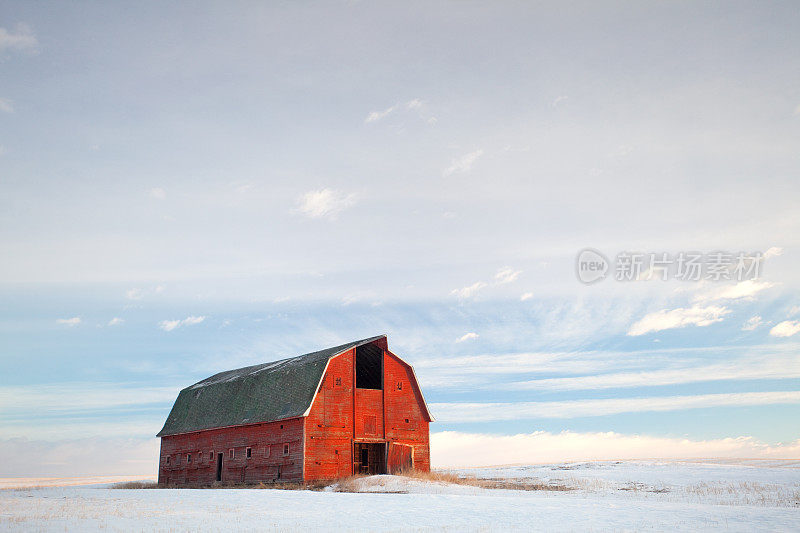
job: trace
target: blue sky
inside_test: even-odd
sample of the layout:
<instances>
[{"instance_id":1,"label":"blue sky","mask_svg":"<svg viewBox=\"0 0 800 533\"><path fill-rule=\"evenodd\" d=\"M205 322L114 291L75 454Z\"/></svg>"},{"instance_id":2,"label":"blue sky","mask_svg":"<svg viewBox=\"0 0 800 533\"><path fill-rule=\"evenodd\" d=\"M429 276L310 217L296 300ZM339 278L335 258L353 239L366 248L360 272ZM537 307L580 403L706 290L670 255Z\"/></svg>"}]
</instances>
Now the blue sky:
<instances>
[{"instance_id":1,"label":"blue sky","mask_svg":"<svg viewBox=\"0 0 800 533\"><path fill-rule=\"evenodd\" d=\"M769 457L800 456L800 303L797 250L800 225L800 71L796 66L798 11L792 3L577 3L566 6L468 2L279 4L193 3L120 5L7 2L0 11L0 447L18 461L3 466L0 476L153 472L157 433L179 389L218 371L276 359L386 332L392 349L415 365L434 416L433 462L467 464L488 441L515 462L600 457L731 455ZM586 246L605 253L761 252L761 278L747 281L607 280L586 286L575 277L575 257Z\"/></svg>"}]
</instances>

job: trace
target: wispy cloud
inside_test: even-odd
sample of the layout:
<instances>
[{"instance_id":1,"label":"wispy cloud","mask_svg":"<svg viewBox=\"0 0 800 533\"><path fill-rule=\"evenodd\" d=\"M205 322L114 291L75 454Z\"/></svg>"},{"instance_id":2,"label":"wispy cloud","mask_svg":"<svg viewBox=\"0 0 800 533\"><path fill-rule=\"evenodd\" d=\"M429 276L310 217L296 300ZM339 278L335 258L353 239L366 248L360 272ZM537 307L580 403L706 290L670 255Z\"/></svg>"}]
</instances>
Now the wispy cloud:
<instances>
[{"instance_id":1,"label":"wispy cloud","mask_svg":"<svg viewBox=\"0 0 800 533\"><path fill-rule=\"evenodd\" d=\"M692 325L701 327L722 321L724 316L730 313L730 310L722 306L711 306L703 307L696 306L688 308L679 308L671 310L661 310L647 315L632 325L626 335L638 336L653 332L685 327Z\"/></svg>"},{"instance_id":2,"label":"wispy cloud","mask_svg":"<svg viewBox=\"0 0 800 533\"><path fill-rule=\"evenodd\" d=\"M767 356L753 356L737 358L721 363L706 365L689 365L677 368L586 375L582 376L550 378L514 382L497 387L513 390L544 390L553 391L594 390L616 388L651 387L704 382L767 379L791 379L800 378L800 358L793 355L781 355L772 353Z\"/></svg>"},{"instance_id":3,"label":"wispy cloud","mask_svg":"<svg viewBox=\"0 0 800 533\"><path fill-rule=\"evenodd\" d=\"M344 193L326 188L324 189L309 191L298 198L296 211L305 215L311 218L322 218L333 219L337 218L340 213L356 204L357 200L357 195L353 193Z\"/></svg>"},{"instance_id":4,"label":"wispy cloud","mask_svg":"<svg viewBox=\"0 0 800 533\"><path fill-rule=\"evenodd\" d=\"M159 187L155 187L150 190L149 195L153 198L157 200L164 200L166 197L166 192L163 188Z\"/></svg>"},{"instance_id":5,"label":"wispy cloud","mask_svg":"<svg viewBox=\"0 0 800 533\"><path fill-rule=\"evenodd\" d=\"M447 176L458 173L465 173L470 171L478 158L482 156L484 152L482 149L479 149L452 160L450 165L443 170L443 176Z\"/></svg>"},{"instance_id":6,"label":"wispy cloud","mask_svg":"<svg viewBox=\"0 0 800 533\"><path fill-rule=\"evenodd\" d=\"M741 329L744 331L751 331L756 329L764 322L761 316L756 315L748 319L742 327Z\"/></svg>"},{"instance_id":7,"label":"wispy cloud","mask_svg":"<svg viewBox=\"0 0 800 533\"><path fill-rule=\"evenodd\" d=\"M2 98L0 98L0 112L9 113L13 113L14 109L12 101L8 99Z\"/></svg>"},{"instance_id":8,"label":"wispy cloud","mask_svg":"<svg viewBox=\"0 0 800 533\"><path fill-rule=\"evenodd\" d=\"M364 122L367 124L379 121L396 112L404 109L408 111L417 111L418 113L422 110L423 104L422 100L416 98L401 104L397 103L383 110L373 111L369 113ZM431 118L435 124L436 119L432 117L428 117L427 121L431 124ZM426 118L420 113L421 118Z\"/></svg>"},{"instance_id":9,"label":"wispy cloud","mask_svg":"<svg viewBox=\"0 0 800 533\"><path fill-rule=\"evenodd\" d=\"M770 330L770 335L778 337L789 337L794 335L800 332L800 321L784 321L779 323Z\"/></svg>"},{"instance_id":10,"label":"wispy cloud","mask_svg":"<svg viewBox=\"0 0 800 533\"><path fill-rule=\"evenodd\" d=\"M28 25L20 23L14 29L10 31L4 27L0 27L0 52L8 50L33 51L37 49L38 41L31 29Z\"/></svg>"},{"instance_id":11,"label":"wispy cloud","mask_svg":"<svg viewBox=\"0 0 800 533\"><path fill-rule=\"evenodd\" d=\"M458 289L451 290L451 294L463 299L470 298L474 296L477 292L486 287L487 287L487 283L482 281L478 281L469 286Z\"/></svg>"},{"instance_id":12,"label":"wispy cloud","mask_svg":"<svg viewBox=\"0 0 800 533\"><path fill-rule=\"evenodd\" d=\"M479 338L478 334L474 332L468 332L456 340L457 343L466 342L464 341L473 340Z\"/></svg>"},{"instance_id":13,"label":"wispy cloud","mask_svg":"<svg viewBox=\"0 0 800 533\"><path fill-rule=\"evenodd\" d=\"M127 290L125 294L126 298L130 300L141 300L143 297L143 291L140 289L136 288L132 288L132 289Z\"/></svg>"},{"instance_id":14,"label":"wispy cloud","mask_svg":"<svg viewBox=\"0 0 800 533\"><path fill-rule=\"evenodd\" d=\"M511 420L536 419L562 419L582 417L594 417L636 412L656 412L718 407L790 404L800 404L800 391L729 393L683 396L595 399L543 402L491 403L432 403L431 408L438 420L444 423L466 423Z\"/></svg>"},{"instance_id":15,"label":"wispy cloud","mask_svg":"<svg viewBox=\"0 0 800 533\"><path fill-rule=\"evenodd\" d=\"M393 112L398 108L396 104L381 111L374 111L370 112L365 120L365 123L369 123L378 121L384 118Z\"/></svg>"},{"instance_id":16,"label":"wispy cloud","mask_svg":"<svg viewBox=\"0 0 800 533\"><path fill-rule=\"evenodd\" d=\"M69 326L69 327L73 327L78 325L82 322L80 317L73 317L71 318L60 318L56 320L56 323Z\"/></svg>"},{"instance_id":17,"label":"wispy cloud","mask_svg":"<svg viewBox=\"0 0 800 533\"><path fill-rule=\"evenodd\" d=\"M601 351L502 353L420 359L414 362L424 386L432 388L459 388L468 385L472 391L484 388L514 390L575 390L597 388L652 386L722 380L778 379L791 378L800 372L800 360L797 356L798 345L786 343L781 345L769 344L743 347L715 346L696 348L668 348L631 351ZM505 376L513 377L517 381L507 382Z\"/></svg>"},{"instance_id":18,"label":"wispy cloud","mask_svg":"<svg viewBox=\"0 0 800 533\"><path fill-rule=\"evenodd\" d=\"M693 297L693 302L710 302L714 301L744 299L747 300L752 299L760 292L776 285L770 282L753 280L747 280L731 285L725 285L717 287L701 292Z\"/></svg>"},{"instance_id":19,"label":"wispy cloud","mask_svg":"<svg viewBox=\"0 0 800 533\"><path fill-rule=\"evenodd\" d=\"M118 317L114 317L109 321L107 325L109 326L113 326L120 325L124 323L124 319Z\"/></svg>"},{"instance_id":20,"label":"wispy cloud","mask_svg":"<svg viewBox=\"0 0 800 533\"><path fill-rule=\"evenodd\" d=\"M497 271L494 277L495 282L499 284L504 284L514 282L519 276L523 272L520 270L515 270L509 267L503 267Z\"/></svg>"},{"instance_id":21,"label":"wispy cloud","mask_svg":"<svg viewBox=\"0 0 800 533\"><path fill-rule=\"evenodd\" d=\"M533 298L534 296L535 295L531 292L525 292L527 293L523 293L520 298L520 301L526 301Z\"/></svg>"},{"instance_id":22,"label":"wispy cloud","mask_svg":"<svg viewBox=\"0 0 800 533\"><path fill-rule=\"evenodd\" d=\"M160 328L165 331L172 331L180 327L199 324L205 320L206 316L190 316L182 320L165 320L160 322L159 325Z\"/></svg>"}]
</instances>

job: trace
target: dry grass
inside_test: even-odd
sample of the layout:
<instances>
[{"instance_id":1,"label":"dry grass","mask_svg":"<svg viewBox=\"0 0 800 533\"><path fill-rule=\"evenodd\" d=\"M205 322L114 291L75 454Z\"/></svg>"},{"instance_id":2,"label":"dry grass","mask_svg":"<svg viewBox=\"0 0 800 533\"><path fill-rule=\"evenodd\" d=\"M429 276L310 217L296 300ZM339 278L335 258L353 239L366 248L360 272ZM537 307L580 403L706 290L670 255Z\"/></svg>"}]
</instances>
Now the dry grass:
<instances>
[{"instance_id":1,"label":"dry grass","mask_svg":"<svg viewBox=\"0 0 800 533\"><path fill-rule=\"evenodd\" d=\"M358 481L366 477L366 476L359 474L346 477L338 480L333 483L334 490L338 492L355 493L362 492L362 488L359 484Z\"/></svg>"},{"instance_id":2,"label":"dry grass","mask_svg":"<svg viewBox=\"0 0 800 533\"><path fill-rule=\"evenodd\" d=\"M158 488L158 483L154 481L131 481L119 483L112 485L112 488L119 489L151 489Z\"/></svg>"},{"instance_id":3,"label":"dry grass","mask_svg":"<svg viewBox=\"0 0 800 533\"><path fill-rule=\"evenodd\" d=\"M366 491L359 481L368 476L360 474L337 479L302 482L217 483L209 484L202 484L160 485L154 482L135 481L115 484L112 488L123 489L261 489L284 490L303 490L320 491L332 486L335 492L357 493ZM494 489L536 491L569 491L577 488L560 481L547 482L528 479L500 478L478 478L477 476L463 475L447 471L432 471L426 472L415 470L405 470L398 474L402 476L422 481L469 486L486 489Z\"/></svg>"},{"instance_id":4,"label":"dry grass","mask_svg":"<svg viewBox=\"0 0 800 533\"><path fill-rule=\"evenodd\" d=\"M565 484L544 482L538 480L506 478L480 478L476 476L462 475L447 471L432 471L426 472L415 470L404 470L399 474L404 476L425 481L471 486L488 489L522 490L529 491L568 491L574 489Z\"/></svg>"}]
</instances>

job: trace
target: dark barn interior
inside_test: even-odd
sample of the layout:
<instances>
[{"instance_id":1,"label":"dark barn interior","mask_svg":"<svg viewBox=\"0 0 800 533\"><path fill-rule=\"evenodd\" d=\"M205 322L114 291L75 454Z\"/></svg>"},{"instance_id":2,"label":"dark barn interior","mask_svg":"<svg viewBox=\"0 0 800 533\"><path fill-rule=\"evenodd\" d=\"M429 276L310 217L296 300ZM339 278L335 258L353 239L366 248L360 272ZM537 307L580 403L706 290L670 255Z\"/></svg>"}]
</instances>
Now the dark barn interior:
<instances>
[{"instance_id":1,"label":"dark barn interior","mask_svg":"<svg viewBox=\"0 0 800 533\"><path fill-rule=\"evenodd\" d=\"M374 443L356 442L354 445L354 471L363 474L368 475L387 474L386 463L386 443Z\"/></svg>"},{"instance_id":2,"label":"dark barn interior","mask_svg":"<svg viewBox=\"0 0 800 533\"><path fill-rule=\"evenodd\" d=\"M373 344L366 344L356 348L356 387L366 389L377 389L379 390L383 388L383 350Z\"/></svg>"}]
</instances>

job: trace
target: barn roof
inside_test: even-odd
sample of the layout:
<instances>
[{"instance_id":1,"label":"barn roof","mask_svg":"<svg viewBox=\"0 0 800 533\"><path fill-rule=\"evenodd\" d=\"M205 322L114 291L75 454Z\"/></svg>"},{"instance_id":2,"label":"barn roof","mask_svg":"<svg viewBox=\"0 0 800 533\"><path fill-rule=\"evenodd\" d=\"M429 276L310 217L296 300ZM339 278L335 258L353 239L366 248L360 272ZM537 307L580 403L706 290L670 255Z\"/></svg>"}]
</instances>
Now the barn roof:
<instances>
[{"instance_id":1,"label":"barn roof","mask_svg":"<svg viewBox=\"0 0 800 533\"><path fill-rule=\"evenodd\" d=\"M386 337L382 335L360 340L295 357L218 373L184 389L180 393L158 437L215 428L273 421L303 416L310 407L329 359L334 356L359 346Z\"/></svg>"}]
</instances>

